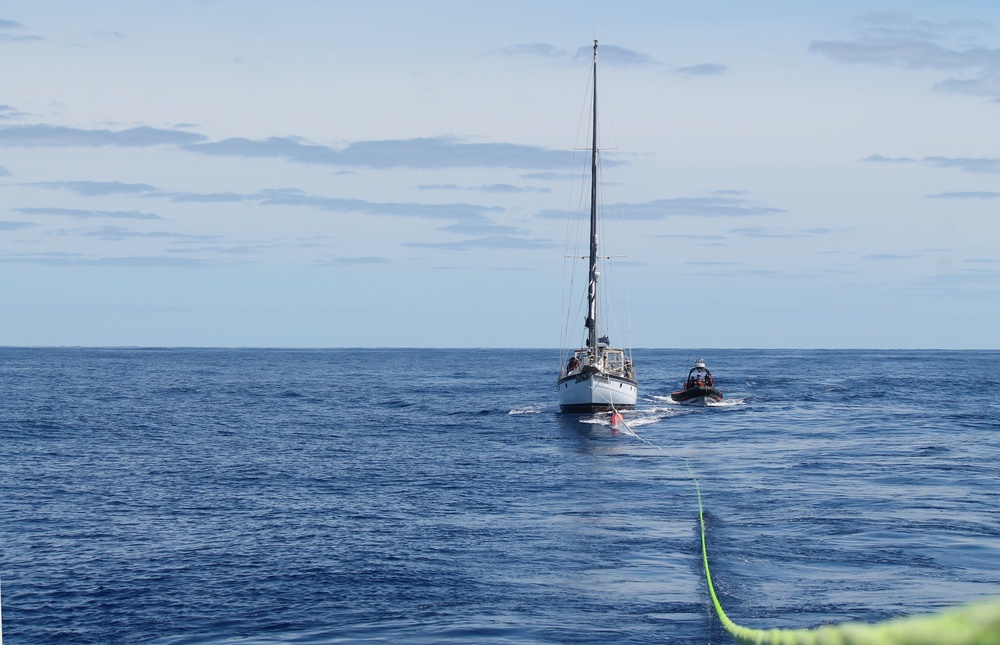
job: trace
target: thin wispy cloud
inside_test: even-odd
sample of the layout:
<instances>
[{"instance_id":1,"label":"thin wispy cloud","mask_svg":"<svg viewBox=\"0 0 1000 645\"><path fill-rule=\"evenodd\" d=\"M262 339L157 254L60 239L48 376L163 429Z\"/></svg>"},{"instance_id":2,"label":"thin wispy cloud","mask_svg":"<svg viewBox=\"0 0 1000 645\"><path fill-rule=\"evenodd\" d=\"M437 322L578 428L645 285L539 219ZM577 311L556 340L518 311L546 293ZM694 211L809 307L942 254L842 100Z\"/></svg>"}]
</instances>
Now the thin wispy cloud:
<instances>
[{"instance_id":1,"label":"thin wispy cloud","mask_svg":"<svg viewBox=\"0 0 1000 645\"><path fill-rule=\"evenodd\" d=\"M77 260L85 258L82 254L76 253L49 251L44 252L26 253L5 253L0 256L0 263L10 264L23 263L53 265L62 265L69 261Z\"/></svg>"},{"instance_id":2,"label":"thin wispy cloud","mask_svg":"<svg viewBox=\"0 0 1000 645\"><path fill-rule=\"evenodd\" d=\"M533 239L517 237L506 235L493 235L485 237L448 242L413 242L405 243L404 246L424 248L430 248L449 251L492 250L528 250L553 248L558 245L550 239Z\"/></svg>"},{"instance_id":3,"label":"thin wispy cloud","mask_svg":"<svg viewBox=\"0 0 1000 645\"><path fill-rule=\"evenodd\" d=\"M696 266L697 272L687 271L683 275L689 276L703 276L709 273L722 277L733 278L765 278L769 280L777 279L788 280L799 280L811 277L811 274L802 272L784 271L774 269L752 268L730 268L731 265L718 265L718 271L712 271L710 266Z\"/></svg>"},{"instance_id":4,"label":"thin wispy cloud","mask_svg":"<svg viewBox=\"0 0 1000 645\"><path fill-rule=\"evenodd\" d=\"M986 33L994 31L994 26L987 22L975 19L957 19L941 21L921 19L903 11L873 11L856 16L847 22L851 27L874 34L882 33L898 37L905 34L917 38L944 38L977 32Z\"/></svg>"},{"instance_id":5,"label":"thin wispy cloud","mask_svg":"<svg viewBox=\"0 0 1000 645\"><path fill-rule=\"evenodd\" d=\"M764 227L744 227L729 230L731 234L743 237L763 239L791 239L812 237L804 231L797 231Z\"/></svg>"},{"instance_id":6,"label":"thin wispy cloud","mask_svg":"<svg viewBox=\"0 0 1000 645\"><path fill-rule=\"evenodd\" d=\"M51 181L49 182L36 182L28 185L36 186L47 189L68 191L81 196L92 197L114 195L136 195L140 196L161 195L161 191L148 184L142 183L125 183L117 181L106 182L84 181Z\"/></svg>"},{"instance_id":7,"label":"thin wispy cloud","mask_svg":"<svg viewBox=\"0 0 1000 645\"><path fill-rule=\"evenodd\" d=\"M488 220L476 220L472 221L465 221L459 222L439 228L440 231L470 236L498 235L524 237L529 232L522 229L506 225L502 225L496 224Z\"/></svg>"},{"instance_id":8,"label":"thin wispy cloud","mask_svg":"<svg viewBox=\"0 0 1000 645\"><path fill-rule=\"evenodd\" d=\"M518 176L523 179L543 181L561 181L573 178L574 177L572 173L562 172L538 172L534 173L525 173Z\"/></svg>"},{"instance_id":9,"label":"thin wispy cloud","mask_svg":"<svg viewBox=\"0 0 1000 645\"><path fill-rule=\"evenodd\" d=\"M728 69L726 65L711 63L698 64L673 68L672 72L679 74L693 76L712 76L725 73Z\"/></svg>"},{"instance_id":10,"label":"thin wispy cloud","mask_svg":"<svg viewBox=\"0 0 1000 645\"><path fill-rule=\"evenodd\" d=\"M678 215L715 217L722 216L741 216L779 214L788 212L784 209L760 205L746 199L718 196L713 197L664 199L624 208L624 216L628 219L656 219L660 217Z\"/></svg>"},{"instance_id":11,"label":"thin wispy cloud","mask_svg":"<svg viewBox=\"0 0 1000 645\"><path fill-rule=\"evenodd\" d=\"M726 240L725 236L715 234L707 235L690 234L670 233L659 234L655 237L662 239L679 239L684 240L707 241L716 242Z\"/></svg>"},{"instance_id":12,"label":"thin wispy cloud","mask_svg":"<svg viewBox=\"0 0 1000 645\"><path fill-rule=\"evenodd\" d=\"M68 217L76 219L106 218L113 219L154 220L164 219L157 214L134 211L111 211L91 210L45 207L25 207L12 209L13 211L27 215L57 216Z\"/></svg>"},{"instance_id":13,"label":"thin wispy cloud","mask_svg":"<svg viewBox=\"0 0 1000 645\"><path fill-rule=\"evenodd\" d=\"M480 191L486 193L550 193L551 189L544 187L518 186L510 184L490 184L474 187L474 190Z\"/></svg>"},{"instance_id":14,"label":"thin wispy cloud","mask_svg":"<svg viewBox=\"0 0 1000 645\"><path fill-rule=\"evenodd\" d=\"M953 93L982 96L991 98L995 101L1000 101L1000 74L990 73L971 79L962 79L950 78L935 84L934 89L939 91Z\"/></svg>"},{"instance_id":15,"label":"thin wispy cloud","mask_svg":"<svg viewBox=\"0 0 1000 645\"><path fill-rule=\"evenodd\" d=\"M94 229L82 230L62 230L53 232L53 235L87 237L100 239L106 241L120 241L128 239L142 238L172 240L216 241L224 238L219 235L193 235L167 231L138 231L118 226L106 225Z\"/></svg>"},{"instance_id":16,"label":"thin wispy cloud","mask_svg":"<svg viewBox=\"0 0 1000 645\"><path fill-rule=\"evenodd\" d=\"M862 160L864 161L876 163L911 163L916 161L916 159L909 157L888 157L876 154L872 154Z\"/></svg>"},{"instance_id":17,"label":"thin wispy cloud","mask_svg":"<svg viewBox=\"0 0 1000 645\"><path fill-rule=\"evenodd\" d=\"M618 46L601 44L598 53L599 59L602 64L621 67L658 65L659 64L647 55L633 50ZM589 61L593 59L593 46L586 46L578 48L573 58L578 61Z\"/></svg>"},{"instance_id":18,"label":"thin wispy cloud","mask_svg":"<svg viewBox=\"0 0 1000 645\"><path fill-rule=\"evenodd\" d=\"M940 157L928 157L923 160L936 168L953 168L964 172L984 174L995 174L1000 173L1000 158L962 158Z\"/></svg>"},{"instance_id":19,"label":"thin wispy cloud","mask_svg":"<svg viewBox=\"0 0 1000 645\"><path fill-rule=\"evenodd\" d=\"M743 264L742 262L722 261L712 261L701 260L697 261L690 261L683 263L687 266L705 266L709 267L724 266L737 266Z\"/></svg>"},{"instance_id":20,"label":"thin wispy cloud","mask_svg":"<svg viewBox=\"0 0 1000 645\"><path fill-rule=\"evenodd\" d=\"M887 253L880 254L876 254L866 255L862 257L862 260L869 261L897 261L913 259L918 256L910 255L902 255Z\"/></svg>"},{"instance_id":21,"label":"thin wispy cloud","mask_svg":"<svg viewBox=\"0 0 1000 645\"><path fill-rule=\"evenodd\" d=\"M571 58L578 63L591 61L593 57L593 45L581 46L571 54L565 49L550 44L537 42L516 44L505 47L495 52L505 56L528 56L539 57L554 60ZM630 49L614 45L600 44L598 56L602 64L621 67L636 66L650 66L659 64L647 55Z\"/></svg>"},{"instance_id":22,"label":"thin wispy cloud","mask_svg":"<svg viewBox=\"0 0 1000 645\"><path fill-rule=\"evenodd\" d=\"M12 34L0 32L0 43L6 42L10 43L23 42L33 42L42 40L41 36Z\"/></svg>"},{"instance_id":23,"label":"thin wispy cloud","mask_svg":"<svg viewBox=\"0 0 1000 645\"><path fill-rule=\"evenodd\" d=\"M810 238L826 236L848 234L856 232L856 229L849 227L833 228L829 227L822 227L799 229L783 229L758 227L756 230L750 229L744 229L745 234L750 236L765 237L792 238Z\"/></svg>"},{"instance_id":24,"label":"thin wispy cloud","mask_svg":"<svg viewBox=\"0 0 1000 645\"><path fill-rule=\"evenodd\" d=\"M551 189L544 187L518 186L511 184L493 184L474 186L461 186L454 184L429 184L417 186L418 190L441 190L448 191L463 190L487 193L550 193Z\"/></svg>"},{"instance_id":25,"label":"thin wispy cloud","mask_svg":"<svg viewBox=\"0 0 1000 645\"><path fill-rule=\"evenodd\" d=\"M203 259L178 257L174 256L140 256L138 257L119 257L75 260L72 264L90 266L103 266L133 268L167 267L180 268L195 268L207 266L215 263Z\"/></svg>"},{"instance_id":26,"label":"thin wispy cloud","mask_svg":"<svg viewBox=\"0 0 1000 645\"><path fill-rule=\"evenodd\" d=\"M143 268L158 267L187 268L204 267L215 263L203 259L165 256L91 257L75 253L46 252L40 253L6 254L0 257L0 263L9 264L29 264L58 267L110 267Z\"/></svg>"},{"instance_id":27,"label":"thin wispy cloud","mask_svg":"<svg viewBox=\"0 0 1000 645\"><path fill-rule=\"evenodd\" d=\"M236 137L213 142L198 133L141 126L122 130L75 128L45 124L0 126L0 147L141 147L171 145L197 154L246 158L277 158L299 163L334 166L347 168L390 169L407 168L430 169L465 168L513 168L529 170L557 170L571 167L574 152L513 143L474 143L450 136L427 137L410 139L358 141L339 148L309 143L297 137L272 137L258 140Z\"/></svg>"},{"instance_id":28,"label":"thin wispy cloud","mask_svg":"<svg viewBox=\"0 0 1000 645\"><path fill-rule=\"evenodd\" d=\"M493 244L509 240L526 240L516 236L527 234L523 230L493 222L487 215L502 212L503 208L461 203L446 204L390 203L379 203L353 199L330 198L311 195L295 190L263 191L270 195L258 202L263 205L298 205L336 213L362 213L381 216L412 217L436 220L452 220L451 224L440 227L440 231L469 236L487 235ZM460 250L479 247L473 240L468 245L452 242L446 243L441 248ZM516 244L511 248L523 248Z\"/></svg>"},{"instance_id":29,"label":"thin wispy cloud","mask_svg":"<svg viewBox=\"0 0 1000 645\"><path fill-rule=\"evenodd\" d=\"M180 192L168 194L168 198L173 202L182 203L231 203L252 200L253 196L229 192L221 193L201 193Z\"/></svg>"},{"instance_id":30,"label":"thin wispy cloud","mask_svg":"<svg viewBox=\"0 0 1000 645\"><path fill-rule=\"evenodd\" d=\"M21 230L37 226L37 224L32 222L14 221L10 221L0 220L0 231L12 231Z\"/></svg>"},{"instance_id":31,"label":"thin wispy cloud","mask_svg":"<svg viewBox=\"0 0 1000 645\"><path fill-rule=\"evenodd\" d=\"M962 200L975 199L982 199L984 200L1000 198L1000 192L992 191L956 191L952 192L946 192L927 195L927 199L958 199Z\"/></svg>"},{"instance_id":32,"label":"thin wispy cloud","mask_svg":"<svg viewBox=\"0 0 1000 645\"><path fill-rule=\"evenodd\" d=\"M857 229L853 227L829 228L831 227L819 227L815 228L804 229L804 233L817 236L822 235L845 234L853 233L857 231Z\"/></svg>"},{"instance_id":33,"label":"thin wispy cloud","mask_svg":"<svg viewBox=\"0 0 1000 645\"><path fill-rule=\"evenodd\" d=\"M173 254L188 255L195 253L205 254L206 253L242 256L256 255L261 253L265 249L263 245L252 246L246 245L205 244L203 240L179 240L179 247L168 248L164 252ZM197 244L193 248L191 244Z\"/></svg>"},{"instance_id":34,"label":"thin wispy cloud","mask_svg":"<svg viewBox=\"0 0 1000 645\"><path fill-rule=\"evenodd\" d=\"M347 198L334 198L309 194L297 189L277 189L261 191L253 197L262 205L302 206L331 212L352 213L366 213L376 215L387 215L433 219L455 219L459 220L483 218L487 213L502 212L502 208L463 203L439 204L376 202Z\"/></svg>"},{"instance_id":35,"label":"thin wispy cloud","mask_svg":"<svg viewBox=\"0 0 1000 645\"><path fill-rule=\"evenodd\" d=\"M90 32L95 38L115 40L126 40L127 36L123 33L115 30L98 30Z\"/></svg>"},{"instance_id":36,"label":"thin wispy cloud","mask_svg":"<svg viewBox=\"0 0 1000 645\"><path fill-rule=\"evenodd\" d=\"M867 162L891 164L902 163L922 163L936 168L955 169L963 172L979 174L1000 174L1000 158L979 158L935 156L918 159L907 157L899 157L893 158L880 155L870 155L862 160Z\"/></svg>"},{"instance_id":37,"label":"thin wispy cloud","mask_svg":"<svg viewBox=\"0 0 1000 645\"><path fill-rule=\"evenodd\" d=\"M100 147L104 146L127 147L139 147L163 145L182 145L204 140L205 136L193 133L142 126L117 131L105 129L85 129L43 124L17 125L0 127L0 147Z\"/></svg>"},{"instance_id":38,"label":"thin wispy cloud","mask_svg":"<svg viewBox=\"0 0 1000 645\"><path fill-rule=\"evenodd\" d=\"M979 47L962 50L951 49L929 42L917 42L815 41L810 44L810 52L821 54L840 62L853 64L896 65L912 69L963 70L961 69L992 68L1000 65L1000 50Z\"/></svg>"},{"instance_id":39,"label":"thin wispy cloud","mask_svg":"<svg viewBox=\"0 0 1000 645\"><path fill-rule=\"evenodd\" d=\"M7 105L0 105L0 120L6 120L16 118L22 116L24 114L17 110L12 106Z\"/></svg>"},{"instance_id":40,"label":"thin wispy cloud","mask_svg":"<svg viewBox=\"0 0 1000 645\"><path fill-rule=\"evenodd\" d=\"M870 13L855 19L850 25L857 31L853 37L841 40L816 40L810 43L809 51L841 63L891 66L914 70L928 70L965 75L960 77L949 76L935 83L932 89L943 92L983 96L1000 102L1000 48L979 44L969 44L971 39L993 33L992 25L978 20L960 20L940 22L921 20L904 13Z\"/></svg>"},{"instance_id":41,"label":"thin wispy cloud","mask_svg":"<svg viewBox=\"0 0 1000 645\"><path fill-rule=\"evenodd\" d=\"M15 20L7 19L0 19L0 43L8 42L9 43L39 41L43 39L40 36L17 33L7 33L10 32L19 32L25 28L23 24Z\"/></svg>"},{"instance_id":42,"label":"thin wispy cloud","mask_svg":"<svg viewBox=\"0 0 1000 645\"><path fill-rule=\"evenodd\" d=\"M64 190L84 197L96 197L118 195L128 195L151 198L161 198L180 203L190 202L199 203L224 203L254 201L261 198L262 194L241 194L229 192L223 193L198 193L162 190L146 183L125 183L116 181L108 182L82 181L56 181L52 182L37 182L31 185L53 190Z\"/></svg>"},{"instance_id":43,"label":"thin wispy cloud","mask_svg":"<svg viewBox=\"0 0 1000 645\"><path fill-rule=\"evenodd\" d=\"M525 43L505 47L500 50L500 53L507 56L537 56L547 58L563 58L569 53L565 50L548 44L540 43Z\"/></svg>"},{"instance_id":44,"label":"thin wispy cloud","mask_svg":"<svg viewBox=\"0 0 1000 645\"><path fill-rule=\"evenodd\" d=\"M266 206L294 206L338 213L365 213L375 215L425 218L464 221L487 221L486 216L504 211L499 207L462 203L418 203L374 202L358 199L329 197L311 194L295 188L266 189L253 193L198 193L169 191L146 184L130 184L118 182L41 182L33 185L55 190L66 190L84 196L98 196L124 194L166 199L173 202L246 202ZM47 209L52 213L60 209Z\"/></svg>"},{"instance_id":45,"label":"thin wispy cloud","mask_svg":"<svg viewBox=\"0 0 1000 645\"><path fill-rule=\"evenodd\" d=\"M445 191L464 190L464 187L456 184L425 184L417 186L417 190L441 190Z\"/></svg>"},{"instance_id":46,"label":"thin wispy cloud","mask_svg":"<svg viewBox=\"0 0 1000 645\"><path fill-rule=\"evenodd\" d=\"M778 214L788 212L783 209L760 205L745 199L720 196L663 199L637 204L626 204L616 211L623 220L653 220L676 216L712 217L761 215ZM575 212L559 210L547 210L538 214L538 218L561 219L577 216Z\"/></svg>"},{"instance_id":47,"label":"thin wispy cloud","mask_svg":"<svg viewBox=\"0 0 1000 645\"><path fill-rule=\"evenodd\" d=\"M572 152L526 145L503 143L469 143L455 137L442 136L401 140L356 141L341 149L306 143L296 138L274 137L262 140L232 138L216 142L189 144L184 149L201 154L249 158L258 157L281 158L298 163L376 169L416 168L433 169L480 167L491 168L555 169L569 167L572 161Z\"/></svg>"},{"instance_id":48,"label":"thin wispy cloud","mask_svg":"<svg viewBox=\"0 0 1000 645\"><path fill-rule=\"evenodd\" d=\"M331 259L325 264L351 266L378 265L393 263L389 258L372 256L359 256L357 257L340 257Z\"/></svg>"}]
</instances>

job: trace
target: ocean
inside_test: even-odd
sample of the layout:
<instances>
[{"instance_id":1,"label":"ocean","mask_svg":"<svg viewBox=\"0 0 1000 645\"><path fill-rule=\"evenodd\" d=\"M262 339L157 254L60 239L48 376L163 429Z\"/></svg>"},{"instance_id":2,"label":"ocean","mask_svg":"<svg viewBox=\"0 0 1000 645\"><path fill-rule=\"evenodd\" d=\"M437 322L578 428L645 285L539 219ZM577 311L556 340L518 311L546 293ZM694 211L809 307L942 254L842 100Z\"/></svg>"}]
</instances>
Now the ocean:
<instances>
[{"instance_id":1,"label":"ocean","mask_svg":"<svg viewBox=\"0 0 1000 645\"><path fill-rule=\"evenodd\" d=\"M554 394L560 354L555 350L343 349L339 350L0 348L0 585L5 644L388 643L732 643L713 614L702 571L695 480L703 496L713 580L729 618L750 628L807 627L846 621L873 621L942 609L1000 593L1000 351L635 350L641 403L624 418L640 439L609 427L607 415L559 415ZM726 399L714 407L685 407L668 401L696 358L705 359Z\"/></svg>"}]
</instances>

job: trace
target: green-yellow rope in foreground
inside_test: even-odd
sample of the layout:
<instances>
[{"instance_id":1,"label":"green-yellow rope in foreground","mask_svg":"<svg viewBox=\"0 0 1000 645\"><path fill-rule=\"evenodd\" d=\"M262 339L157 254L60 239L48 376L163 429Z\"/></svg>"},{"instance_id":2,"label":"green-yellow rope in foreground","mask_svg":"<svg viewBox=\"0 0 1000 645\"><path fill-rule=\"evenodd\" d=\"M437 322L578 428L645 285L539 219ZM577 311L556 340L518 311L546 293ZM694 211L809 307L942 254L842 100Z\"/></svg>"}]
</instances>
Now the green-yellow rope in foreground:
<instances>
[{"instance_id":1,"label":"green-yellow rope in foreground","mask_svg":"<svg viewBox=\"0 0 1000 645\"><path fill-rule=\"evenodd\" d=\"M740 643L746 645L1000 645L1000 600L964 606L941 613L897 619L877 624L848 623L808 629L775 629L765 630L751 629L735 624L725 613L715 592L710 574L706 543L706 532L700 492L697 480L692 475L697 489L703 561L708 589L717 614L726 631Z\"/></svg>"},{"instance_id":2,"label":"green-yellow rope in foreground","mask_svg":"<svg viewBox=\"0 0 1000 645\"><path fill-rule=\"evenodd\" d=\"M700 487L688 461L684 459L688 473L695 485L698 503L703 561L708 590L720 621L728 633L743 645L1000 645L1000 599L960 607L939 613L898 619L876 624L849 623L819 627L814 629L781 629L759 630L737 625L726 615L715 592L710 573L706 542L706 532ZM621 419L621 426L628 434L667 454L666 450L638 435Z\"/></svg>"}]
</instances>

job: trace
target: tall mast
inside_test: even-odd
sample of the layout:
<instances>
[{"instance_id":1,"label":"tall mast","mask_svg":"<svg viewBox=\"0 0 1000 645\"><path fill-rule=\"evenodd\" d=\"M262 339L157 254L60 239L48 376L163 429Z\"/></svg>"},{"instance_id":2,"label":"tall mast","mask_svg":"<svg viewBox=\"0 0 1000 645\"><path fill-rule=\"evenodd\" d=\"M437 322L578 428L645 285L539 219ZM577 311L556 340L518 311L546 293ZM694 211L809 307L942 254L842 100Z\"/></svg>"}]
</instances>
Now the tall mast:
<instances>
[{"instance_id":1,"label":"tall mast","mask_svg":"<svg viewBox=\"0 0 1000 645\"><path fill-rule=\"evenodd\" d=\"M597 356L598 336L598 307L597 303L598 275L597 267L598 249L597 211L598 175L597 92L597 76L598 42L595 38L594 43L593 66L593 114L592 129L593 133L592 146L590 236L589 277L588 300L588 318L586 322L588 330L588 346L596 361Z\"/></svg>"}]
</instances>

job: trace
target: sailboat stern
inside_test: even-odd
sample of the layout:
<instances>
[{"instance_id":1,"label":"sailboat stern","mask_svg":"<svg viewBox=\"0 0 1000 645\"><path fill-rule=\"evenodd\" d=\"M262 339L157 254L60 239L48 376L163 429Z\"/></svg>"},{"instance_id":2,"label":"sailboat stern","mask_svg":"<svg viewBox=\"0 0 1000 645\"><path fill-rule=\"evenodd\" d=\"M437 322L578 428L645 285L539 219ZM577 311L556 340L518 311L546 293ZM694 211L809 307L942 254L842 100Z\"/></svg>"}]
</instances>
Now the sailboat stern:
<instances>
[{"instance_id":1,"label":"sailboat stern","mask_svg":"<svg viewBox=\"0 0 1000 645\"><path fill-rule=\"evenodd\" d=\"M602 348L596 361L591 361L588 348L576 351L557 382L560 411L566 413L586 413L630 409L634 407L637 401L638 387L631 361L626 359L624 351L620 349Z\"/></svg>"},{"instance_id":2,"label":"sailboat stern","mask_svg":"<svg viewBox=\"0 0 1000 645\"><path fill-rule=\"evenodd\" d=\"M560 411L564 413L589 413L632 409L636 405L638 389L636 381L623 377L594 372L564 377L557 382Z\"/></svg>"}]
</instances>

